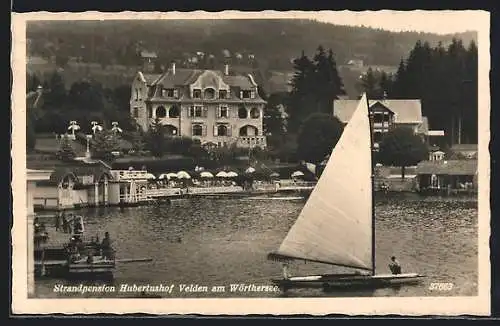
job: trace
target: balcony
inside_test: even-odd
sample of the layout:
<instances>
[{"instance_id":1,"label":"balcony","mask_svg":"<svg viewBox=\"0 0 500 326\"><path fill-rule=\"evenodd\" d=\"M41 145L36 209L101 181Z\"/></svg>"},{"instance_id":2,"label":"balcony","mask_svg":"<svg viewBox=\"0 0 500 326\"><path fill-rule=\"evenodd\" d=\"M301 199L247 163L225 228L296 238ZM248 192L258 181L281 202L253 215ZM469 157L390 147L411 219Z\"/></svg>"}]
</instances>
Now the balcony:
<instances>
[{"instance_id":1,"label":"balcony","mask_svg":"<svg viewBox=\"0 0 500 326\"><path fill-rule=\"evenodd\" d=\"M265 148L266 146L266 137L264 136L239 136L237 140L237 146L240 147L245 148L256 147L260 147Z\"/></svg>"},{"instance_id":2,"label":"balcony","mask_svg":"<svg viewBox=\"0 0 500 326\"><path fill-rule=\"evenodd\" d=\"M111 170L111 176L112 174L114 180L120 181L139 180L147 180L150 176L150 175L147 171L137 170Z\"/></svg>"}]
</instances>

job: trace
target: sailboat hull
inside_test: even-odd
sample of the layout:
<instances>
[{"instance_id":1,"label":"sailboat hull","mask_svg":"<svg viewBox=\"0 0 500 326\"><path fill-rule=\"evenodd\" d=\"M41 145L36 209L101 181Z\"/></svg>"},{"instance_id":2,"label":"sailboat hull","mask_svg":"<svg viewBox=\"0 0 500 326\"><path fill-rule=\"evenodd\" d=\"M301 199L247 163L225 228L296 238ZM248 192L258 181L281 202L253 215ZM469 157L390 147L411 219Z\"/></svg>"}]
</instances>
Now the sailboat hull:
<instances>
[{"instance_id":1,"label":"sailboat hull","mask_svg":"<svg viewBox=\"0 0 500 326\"><path fill-rule=\"evenodd\" d=\"M287 279L273 279L272 282L283 290L286 290L296 288L323 288L323 290L363 288L374 288L397 287L397 286L417 284L424 278L424 276L416 273L407 273L405 274L387 274L373 275L351 274L337 274L317 275L294 277Z\"/></svg>"}]
</instances>

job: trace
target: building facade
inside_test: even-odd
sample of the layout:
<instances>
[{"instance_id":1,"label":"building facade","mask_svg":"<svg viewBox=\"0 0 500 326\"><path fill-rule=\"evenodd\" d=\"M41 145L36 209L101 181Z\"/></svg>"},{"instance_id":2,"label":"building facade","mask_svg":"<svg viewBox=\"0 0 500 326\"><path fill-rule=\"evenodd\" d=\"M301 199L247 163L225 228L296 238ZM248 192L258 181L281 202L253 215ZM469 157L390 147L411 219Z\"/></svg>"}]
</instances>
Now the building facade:
<instances>
[{"instance_id":1,"label":"building facade","mask_svg":"<svg viewBox=\"0 0 500 326\"><path fill-rule=\"evenodd\" d=\"M225 66L224 72L213 70L177 69L173 63L171 67L165 74L145 74L138 72L132 84L130 105L131 115L144 130L148 130L157 118L171 136L186 136L200 141L202 145L211 146L237 145L239 147L266 147L266 140L263 130L263 117L265 102L258 94L258 86L251 75L230 75L229 66Z\"/></svg>"},{"instance_id":2,"label":"building facade","mask_svg":"<svg viewBox=\"0 0 500 326\"><path fill-rule=\"evenodd\" d=\"M422 136L423 140L426 140L430 132L435 134L437 131L429 131L427 117L422 116L421 100L369 100L369 108L371 115L373 138L375 146L380 142L384 134L393 128L398 127L407 127L413 130L414 133ZM359 103L359 100L347 100L343 99L334 101L333 113L342 123L347 124Z\"/></svg>"}]
</instances>

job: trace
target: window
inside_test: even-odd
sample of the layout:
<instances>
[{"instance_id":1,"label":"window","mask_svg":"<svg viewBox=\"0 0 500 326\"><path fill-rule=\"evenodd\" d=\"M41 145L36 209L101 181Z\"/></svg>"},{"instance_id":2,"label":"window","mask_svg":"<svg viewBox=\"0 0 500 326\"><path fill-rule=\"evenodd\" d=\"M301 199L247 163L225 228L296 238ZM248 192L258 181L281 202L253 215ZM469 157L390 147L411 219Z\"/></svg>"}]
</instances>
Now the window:
<instances>
[{"instance_id":1,"label":"window","mask_svg":"<svg viewBox=\"0 0 500 326\"><path fill-rule=\"evenodd\" d=\"M162 96L165 97L174 97L174 89L163 89L163 91Z\"/></svg>"},{"instance_id":2,"label":"window","mask_svg":"<svg viewBox=\"0 0 500 326\"><path fill-rule=\"evenodd\" d=\"M180 113L179 107L176 105L172 106L169 110L169 117L172 118L178 118Z\"/></svg>"},{"instance_id":3,"label":"window","mask_svg":"<svg viewBox=\"0 0 500 326\"><path fill-rule=\"evenodd\" d=\"M247 118L248 114L248 113L245 107L241 106L240 106L238 110L238 117L241 119L243 119Z\"/></svg>"},{"instance_id":4,"label":"window","mask_svg":"<svg viewBox=\"0 0 500 326\"><path fill-rule=\"evenodd\" d=\"M212 88L206 88L204 91L204 98L207 99L215 99L215 90Z\"/></svg>"},{"instance_id":5,"label":"window","mask_svg":"<svg viewBox=\"0 0 500 326\"><path fill-rule=\"evenodd\" d=\"M229 116L228 107L226 106L221 106L219 109L219 117L222 118L229 118Z\"/></svg>"},{"instance_id":6,"label":"window","mask_svg":"<svg viewBox=\"0 0 500 326\"><path fill-rule=\"evenodd\" d=\"M242 92L242 96L240 97L247 99L251 97L251 91L249 90L243 90Z\"/></svg>"},{"instance_id":7,"label":"window","mask_svg":"<svg viewBox=\"0 0 500 326\"><path fill-rule=\"evenodd\" d=\"M199 98L197 99L201 98L201 90L197 89L193 90L193 98Z\"/></svg>"},{"instance_id":8,"label":"window","mask_svg":"<svg viewBox=\"0 0 500 326\"><path fill-rule=\"evenodd\" d=\"M256 119L260 117L260 110L256 108L252 108L250 114L251 118Z\"/></svg>"},{"instance_id":9,"label":"window","mask_svg":"<svg viewBox=\"0 0 500 326\"><path fill-rule=\"evenodd\" d=\"M139 100L139 90L137 87L135 90L135 100Z\"/></svg>"},{"instance_id":10,"label":"window","mask_svg":"<svg viewBox=\"0 0 500 326\"><path fill-rule=\"evenodd\" d=\"M148 114L148 118L152 118L152 107L149 105L148 104L147 110Z\"/></svg>"},{"instance_id":11,"label":"window","mask_svg":"<svg viewBox=\"0 0 500 326\"><path fill-rule=\"evenodd\" d=\"M382 133L380 132L375 132L374 135L374 142L378 142L377 143L381 141L382 139Z\"/></svg>"},{"instance_id":12,"label":"window","mask_svg":"<svg viewBox=\"0 0 500 326\"><path fill-rule=\"evenodd\" d=\"M376 123L382 123L383 121L384 115L380 113L375 113L373 116L373 122Z\"/></svg>"},{"instance_id":13,"label":"window","mask_svg":"<svg viewBox=\"0 0 500 326\"><path fill-rule=\"evenodd\" d=\"M200 124L194 124L192 128L192 135L195 136L202 136L203 134L203 126Z\"/></svg>"},{"instance_id":14,"label":"window","mask_svg":"<svg viewBox=\"0 0 500 326\"><path fill-rule=\"evenodd\" d=\"M218 125L217 127L217 131L216 136L226 136L230 135L228 133L228 129L226 125Z\"/></svg>"},{"instance_id":15,"label":"window","mask_svg":"<svg viewBox=\"0 0 500 326\"><path fill-rule=\"evenodd\" d=\"M256 94L255 91L252 90L250 96L253 100L254 99Z\"/></svg>"},{"instance_id":16,"label":"window","mask_svg":"<svg viewBox=\"0 0 500 326\"><path fill-rule=\"evenodd\" d=\"M166 116L166 111L165 107L161 106L159 106L158 108L157 106L156 113L156 117L161 118L167 117Z\"/></svg>"},{"instance_id":17,"label":"window","mask_svg":"<svg viewBox=\"0 0 500 326\"><path fill-rule=\"evenodd\" d=\"M226 99L228 96L227 97L228 93L226 90L220 90L219 93L219 98L222 99Z\"/></svg>"},{"instance_id":18,"label":"window","mask_svg":"<svg viewBox=\"0 0 500 326\"><path fill-rule=\"evenodd\" d=\"M139 110L136 106L134 109L133 107L133 116L134 118L138 118L139 116Z\"/></svg>"},{"instance_id":19,"label":"window","mask_svg":"<svg viewBox=\"0 0 500 326\"><path fill-rule=\"evenodd\" d=\"M191 106L190 109L189 113L190 117L206 117L206 111L204 107L202 106Z\"/></svg>"}]
</instances>

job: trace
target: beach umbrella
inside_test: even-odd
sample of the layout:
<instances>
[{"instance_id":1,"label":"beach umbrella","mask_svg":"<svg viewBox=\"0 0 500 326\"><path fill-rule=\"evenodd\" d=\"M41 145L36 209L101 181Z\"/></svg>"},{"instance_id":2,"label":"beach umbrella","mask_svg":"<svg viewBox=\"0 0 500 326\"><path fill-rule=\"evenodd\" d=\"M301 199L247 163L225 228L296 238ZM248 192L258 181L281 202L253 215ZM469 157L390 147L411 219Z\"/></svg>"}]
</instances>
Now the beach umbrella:
<instances>
[{"instance_id":1,"label":"beach umbrella","mask_svg":"<svg viewBox=\"0 0 500 326\"><path fill-rule=\"evenodd\" d=\"M270 177L273 178L279 178L280 175L278 174L280 173L274 172L270 174Z\"/></svg>"},{"instance_id":2,"label":"beach umbrella","mask_svg":"<svg viewBox=\"0 0 500 326\"><path fill-rule=\"evenodd\" d=\"M182 179L189 179L192 177L185 171L179 171L177 174L177 178Z\"/></svg>"},{"instance_id":3,"label":"beach umbrella","mask_svg":"<svg viewBox=\"0 0 500 326\"><path fill-rule=\"evenodd\" d=\"M200 177L203 178L213 178L214 176L211 172L207 171L203 171L200 173Z\"/></svg>"},{"instance_id":4,"label":"beach umbrella","mask_svg":"<svg viewBox=\"0 0 500 326\"><path fill-rule=\"evenodd\" d=\"M245 173L254 173L256 171L255 168L251 167L248 167L245 171Z\"/></svg>"},{"instance_id":5,"label":"beach umbrella","mask_svg":"<svg viewBox=\"0 0 500 326\"><path fill-rule=\"evenodd\" d=\"M151 179L156 179L156 178L153 174L149 173L146 174L146 179L150 180Z\"/></svg>"},{"instance_id":6,"label":"beach umbrella","mask_svg":"<svg viewBox=\"0 0 500 326\"><path fill-rule=\"evenodd\" d=\"M237 177L238 175L236 172L232 171L228 172L226 175L226 177L231 178Z\"/></svg>"},{"instance_id":7,"label":"beach umbrella","mask_svg":"<svg viewBox=\"0 0 500 326\"><path fill-rule=\"evenodd\" d=\"M175 178L177 178L177 173L174 173L170 172L172 173L168 173L164 176L168 179Z\"/></svg>"},{"instance_id":8,"label":"beach umbrella","mask_svg":"<svg viewBox=\"0 0 500 326\"><path fill-rule=\"evenodd\" d=\"M167 174L164 173L162 174L157 178L160 180L162 180L166 178L167 180L168 178Z\"/></svg>"},{"instance_id":9,"label":"beach umbrella","mask_svg":"<svg viewBox=\"0 0 500 326\"><path fill-rule=\"evenodd\" d=\"M297 177L304 176L304 173L300 171L296 171L292 173L291 176L293 178Z\"/></svg>"},{"instance_id":10,"label":"beach umbrella","mask_svg":"<svg viewBox=\"0 0 500 326\"><path fill-rule=\"evenodd\" d=\"M216 177L220 177L223 178L227 177L227 173L225 171L221 171L217 173L216 176Z\"/></svg>"}]
</instances>

